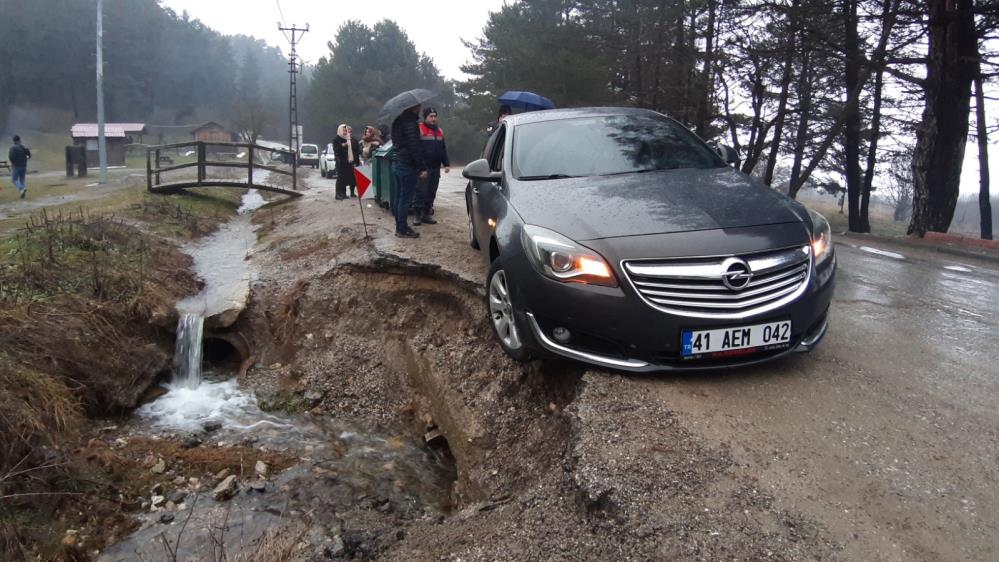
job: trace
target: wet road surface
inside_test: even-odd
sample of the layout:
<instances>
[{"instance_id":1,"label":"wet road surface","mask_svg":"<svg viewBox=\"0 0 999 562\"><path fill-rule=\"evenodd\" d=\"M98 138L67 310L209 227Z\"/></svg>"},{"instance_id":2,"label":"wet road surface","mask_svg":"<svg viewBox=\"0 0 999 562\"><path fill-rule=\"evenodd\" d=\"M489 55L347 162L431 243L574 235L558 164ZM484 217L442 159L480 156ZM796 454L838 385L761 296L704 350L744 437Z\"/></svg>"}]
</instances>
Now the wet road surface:
<instances>
[{"instance_id":1,"label":"wet road surface","mask_svg":"<svg viewBox=\"0 0 999 562\"><path fill-rule=\"evenodd\" d=\"M674 376L636 381L675 411L686 424L709 439L731 447L737 460L759 474L760 484L774 495L782 508L801 512L821 523L843 548L846 559L926 560L943 559L991 559L998 543L999 484L999 342L995 307L999 299L999 272L995 265L943 257L929 252L849 241L836 244L839 267L830 331L815 353L748 370L692 376Z\"/></svg>"}]
</instances>

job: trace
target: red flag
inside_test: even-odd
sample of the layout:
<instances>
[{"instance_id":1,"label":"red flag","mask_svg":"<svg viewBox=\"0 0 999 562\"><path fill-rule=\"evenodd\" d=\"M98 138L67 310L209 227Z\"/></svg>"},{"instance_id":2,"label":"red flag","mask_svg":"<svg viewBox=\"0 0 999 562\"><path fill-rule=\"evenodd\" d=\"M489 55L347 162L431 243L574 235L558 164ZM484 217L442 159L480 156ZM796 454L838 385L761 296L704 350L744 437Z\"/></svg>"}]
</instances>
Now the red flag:
<instances>
[{"instance_id":1,"label":"red flag","mask_svg":"<svg viewBox=\"0 0 999 562\"><path fill-rule=\"evenodd\" d=\"M371 185L371 180L361 172L358 168L354 168L354 173L357 186L358 197L362 199L367 189Z\"/></svg>"}]
</instances>

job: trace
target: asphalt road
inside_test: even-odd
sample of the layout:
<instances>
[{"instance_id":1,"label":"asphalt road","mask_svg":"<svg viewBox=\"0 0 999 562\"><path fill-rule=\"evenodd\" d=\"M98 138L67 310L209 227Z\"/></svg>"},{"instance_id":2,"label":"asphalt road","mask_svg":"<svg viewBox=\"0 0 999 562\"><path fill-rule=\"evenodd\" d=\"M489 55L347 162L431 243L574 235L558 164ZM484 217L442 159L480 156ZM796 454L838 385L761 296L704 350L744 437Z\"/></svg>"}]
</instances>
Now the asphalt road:
<instances>
[{"instance_id":1,"label":"asphalt road","mask_svg":"<svg viewBox=\"0 0 999 562\"><path fill-rule=\"evenodd\" d=\"M833 540L843 546L844 559L927 560L992 559L999 544L999 317L999 265L894 244L841 237L836 246L839 265L830 331L817 351L760 367L720 373L632 378L632 383L678 416L682 423L711 442L730 450L737 461L759 477L760 486L774 496L779 508L801 513L822 525ZM455 171L441 183L442 200L460 208L464 183Z\"/></svg>"}]
</instances>

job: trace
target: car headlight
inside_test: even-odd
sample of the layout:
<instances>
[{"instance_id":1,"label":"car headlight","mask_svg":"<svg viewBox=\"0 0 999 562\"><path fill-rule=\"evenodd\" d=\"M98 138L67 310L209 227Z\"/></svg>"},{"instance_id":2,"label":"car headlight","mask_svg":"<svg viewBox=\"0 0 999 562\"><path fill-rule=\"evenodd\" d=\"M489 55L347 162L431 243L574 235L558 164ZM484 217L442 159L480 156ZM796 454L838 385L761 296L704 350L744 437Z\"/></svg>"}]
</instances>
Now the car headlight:
<instances>
[{"instance_id":1,"label":"car headlight","mask_svg":"<svg viewBox=\"0 0 999 562\"><path fill-rule=\"evenodd\" d=\"M827 220L820 214L813 210L807 209L812 222L812 240L811 245L816 266L825 261L832 253L832 249L831 228Z\"/></svg>"},{"instance_id":2,"label":"car headlight","mask_svg":"<svg viewBox=\"0 0 999 562\"><path fill-rule=\"evenodd\" d=\"M525 225L522 232L522 242L530 261L541 274L557 281L569 283L579 283L612 287L618 286L614 273L606 261L597 253L554 231L531 225Z\"/></svg>"}]
</instances>

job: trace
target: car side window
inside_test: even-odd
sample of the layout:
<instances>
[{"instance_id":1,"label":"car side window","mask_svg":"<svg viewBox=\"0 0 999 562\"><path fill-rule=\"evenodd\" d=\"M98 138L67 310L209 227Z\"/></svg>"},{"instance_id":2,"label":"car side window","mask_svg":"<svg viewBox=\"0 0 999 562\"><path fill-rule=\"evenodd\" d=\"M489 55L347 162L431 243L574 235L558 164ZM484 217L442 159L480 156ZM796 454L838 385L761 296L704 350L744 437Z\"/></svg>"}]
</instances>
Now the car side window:
<instances>
[{"instance_id":1,"label":"car side window","mask_svg":"<svg viewBox=\"0 0 999 562\"><path fill-rule=\"evenodd\" d=\"M502 126L497 132L492 143L491 152L489 156L490 169L494 171L501 171L504 152L506 127Z\"/></svg>"}]
</instances>

